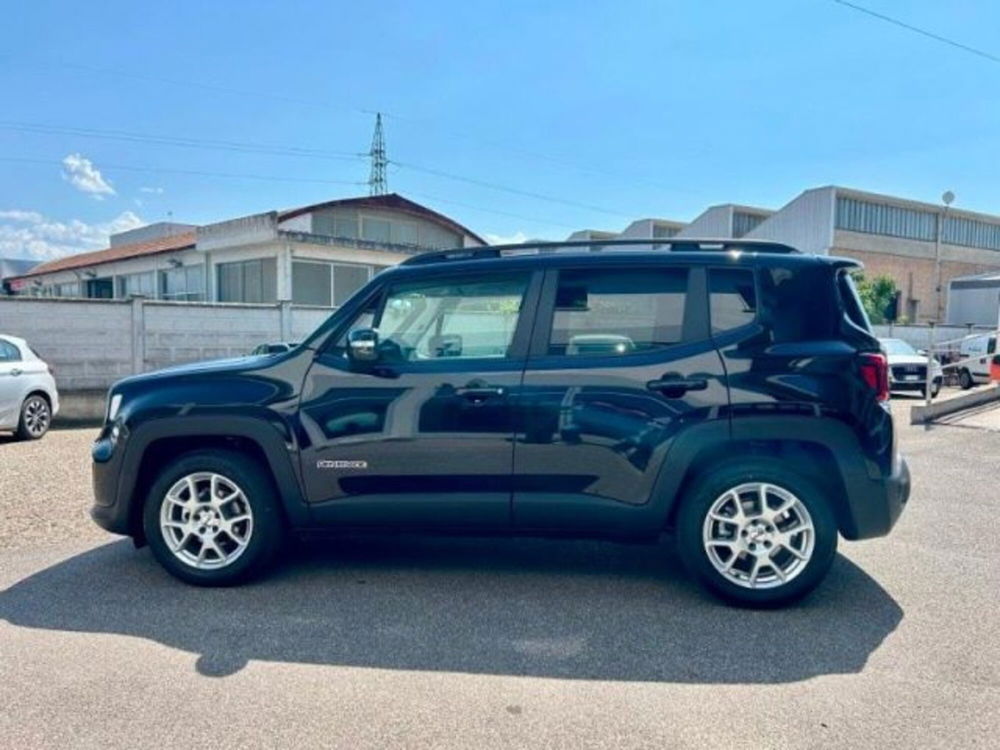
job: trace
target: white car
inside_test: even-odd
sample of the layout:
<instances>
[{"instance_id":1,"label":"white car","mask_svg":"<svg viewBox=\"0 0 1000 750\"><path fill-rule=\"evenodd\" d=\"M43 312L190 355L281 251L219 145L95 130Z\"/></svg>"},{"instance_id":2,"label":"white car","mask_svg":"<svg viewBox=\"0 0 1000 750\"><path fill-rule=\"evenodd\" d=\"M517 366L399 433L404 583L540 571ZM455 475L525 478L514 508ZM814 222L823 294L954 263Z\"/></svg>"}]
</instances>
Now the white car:
<instances>
[{"instance_id":1,"label":"white car","mask_svg":"<svg viewBox=\"0 0 1000 750\"><path fill-rule=\"evenodd\" d=\"M975 385L989 382L990 376L990 361L997 349L997 336L993 334L978 334L966 337L960 344L960 358L965 361L959 372L959 384L964 389L968 389Z\"/></svg>"},{"instance_id":2,"label":"white car","mask_svg":"<svg viewBox=\"0 0 1000 750\"><path fill-rule=\"evenodd\" d=\"M889 385L891 391L918 391L923 394L926 390L927 374L927 356L906 342L900 339L888 338L879 340L887 356L889 368ZM932 362L931 377L931 398L937 397L943 380L943 369L935 358Z\"/></svg>"},{"instance_id":3,"label":"white car","mask_svg":"<svg viewBox=\"0 0 1000 750\"><path fill-rule=\"evenodd\" d=\"M46 433L59 409L59 399L56 384L50 368L22 339L0 333L0 431L13 431L18 438L26 440L38 439Z\"/></svg>"}]
</instances>

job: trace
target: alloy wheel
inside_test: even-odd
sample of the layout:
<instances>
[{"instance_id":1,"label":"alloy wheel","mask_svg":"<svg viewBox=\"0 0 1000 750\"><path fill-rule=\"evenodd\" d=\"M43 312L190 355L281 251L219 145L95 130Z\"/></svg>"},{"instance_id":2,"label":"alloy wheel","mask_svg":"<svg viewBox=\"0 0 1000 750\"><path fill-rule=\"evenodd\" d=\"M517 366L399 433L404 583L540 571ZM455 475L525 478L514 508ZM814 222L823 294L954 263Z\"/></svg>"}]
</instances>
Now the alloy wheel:
<instances>
[{"instance_id":1,"label":"alloy wheel","mask_svg":"<svg viewBox=\"0 0 1000 750\"><path fill-rule=\"evenodd\" d=\"M234 481L220 474L209 472L196 472L183 477L173 484L163 498L160 509L160 530L168 548L177 559L194 568L208 570L223 568L231 564L245 552L253 531L253 513L245 493Z\"/></svg>"},{"instance_id":2,"label":"alloy wheel","mask_svg":"<svg viewBox=\"0 0 1000 750\"><path fill-rule=\"evenodd\" d=\"M755 589L775 588L786 584L798 576L807 567L815 547L815 529L809 511L798 497L786 489L770 483L751 482L738 485L720 495L712 504L703 522L703 547L713 567L728 581L744 588Z\"/></svg>"},{"instance_id":3,"label":"alloy wheel","mask_svg":"<svg viewBox=\"0 0 1000 750\"><path fill-rule=\"evenodd\" d=\"M47 430L51 421L51 413L47 402L42 398L38 396L33 396L27 402L24 409L24 423L26 431L33 437L37 438L44 434Z\"/></svg>"}]
</instances>

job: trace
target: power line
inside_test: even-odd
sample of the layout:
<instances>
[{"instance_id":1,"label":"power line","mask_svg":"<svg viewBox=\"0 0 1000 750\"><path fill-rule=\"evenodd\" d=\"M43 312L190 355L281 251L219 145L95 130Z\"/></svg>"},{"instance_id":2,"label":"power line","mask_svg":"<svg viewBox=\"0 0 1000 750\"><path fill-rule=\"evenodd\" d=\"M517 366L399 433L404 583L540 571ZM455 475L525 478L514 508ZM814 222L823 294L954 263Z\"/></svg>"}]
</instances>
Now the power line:
<instances>
[{"instance_id":1,"label":"power line","mask_svg":"<svg viewBox=\"0 0 1000 750\"><path fill-rule=\"evenodd\" d=\"M676 187L635 175L629 175L592 164L584 165L548 154L527 149L491 139L486 139L454 129L443 129L430 120L405 116L390 112L382 111L383 116L418 125L429 125L436 128L441 133L461 138L478 143L492 149L514 153L535 160L540 160L570 168L579 171L606 176L625 181L665 190L674 191ZM365 110L370 114L376 113Z\"/></svg>"},{"instance_id":2,"label":"power line","mask_svg":"<svg viewBox=\"0 0 1000 750\"><path fill-rule=\"evenodd\" d=\"M545 201L612 215L629 218L633 218L634 214L603 208L588 204L546 195L486 181L459 175L413 164L392 160L391 163L401 168L445 178L490 189Z\"/></svg>"},{"instance_id":3,"label":"power line","mask_svg":"<svg viewBox=\"0 0 1000 750\"><path fill-rule=\"evenodd\" d=\"M996 63L1000 63L1000 57L991 53L965 44L883 14L845 0L831 0L835 3L913 32Z\"/></svg>"},{"instance_id":4,"label":"power line","mask_svg":"<svg viewBox=\"0 0 1000 750\"><path fill-rule=\"evenodd\" d=\"M0 121L0 129L21 132L94 138L180 147L227 151L241 153L257 153L270 155L343 160L351 161L366 157L375 158L372 153L361 154L291 146L193 138L189 137L140 133L130 131L112 130L9 121ZM398 167L535 199L618 216L631 217L631 214L490 182L417 165L384 159L386 164L391 163ZM204 176L243 176L219 173L178 170L158 170L168 172ZM368 183L335 181L328 181L332 184L368 184L371 190L371 179ZM104 168L133 169L132 167L103 164ZM299 178L269 178L285 181L301 181ZM381 158L385 157L383 134ZM386 183L382 181L383 192L387 191ZM248 175L248 179L258 179L252 175ZM373 138L373 149L377 146Z\"/></svg>"},{"instance_id":5,"label":"power line","mask_svg":"<svg viewBox=\"0 0 1000 750\"><path fill-rule=\"evenodd\" d=\"M88 65L59 60L48 64L41 60L40 65L61 67L105 75L117 76L181 87L188 87L235 96L259 99L263 98L311 107L355 114L376 115L376 110L335 105L323 100L305 99L279 94L266 90L248 90L200 82L188 81L136 72ZM431 120L410 117L383 110L382 116L402 121L431 126L441 133L462 138L493 149L514 153L536 160L542 160L576 170L607 176L624 181L670 191L676 190L676 186L671 186L634 175L628 175L593 164L583 165L545 153L535 151L497 141L486 139L460 131L442 128Z\"/></svg>"},{"instance_id":6,"label":"power line","mask_svg":"<svg viewBox=\"0 0 1000 750\"><path fill-rule=\"evenodd\" d=\"M266 181L272 181L360 186L368 183L358 181L336 180L317 178L308 178L240 173L230 173L141 166L102 163L100 168L152 173L175 174L193 176L257 180ZM0 156L0 161L6 162L63 166L63 161L22 157Z\"/></svg>"},{"instance_id":7,"label":"power line","mask_svg":"<svg viewBox=\"0 0 1000 750\"><path fill-rule=\"evenodd\" d=\"M360 160L364 155L359 153L341 152L299 147L253 143L137 133L128 131L106 130L68 126L59 126L35 123L0 121L0 129L16 132L52 135L63 135L182 147L284 156L341 160Z\"/></svg>"},{"instance_id":8,"label":"power line","mask_svg":"<svg viewBox=\"0 0 1000 750\"><path fill-rule=\"evenodd\" d=\"M476 211L495 214L508 217L555 227L560 227L575 230L580 227L577 225L566 224L559 222L554 222L549 219L529 216L497 209L483 207L467 203L422 192L416 192L407 190L406 194L424 199L457 206Z\"/></svg>"}]
</instances>

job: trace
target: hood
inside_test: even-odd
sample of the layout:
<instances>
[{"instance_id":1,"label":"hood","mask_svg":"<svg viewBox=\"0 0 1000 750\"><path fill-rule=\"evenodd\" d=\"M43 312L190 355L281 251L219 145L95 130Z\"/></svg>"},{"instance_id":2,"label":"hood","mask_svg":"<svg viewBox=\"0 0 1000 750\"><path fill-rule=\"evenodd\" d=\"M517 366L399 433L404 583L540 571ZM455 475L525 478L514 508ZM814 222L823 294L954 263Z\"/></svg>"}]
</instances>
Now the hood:
<instances>
[{"instance_id":1,"label":"hood","mask_svg":"<svg viewBox=\"0 0 1000 750\"><path fill-rule=\"evenodd\" d=\"M148 380L171 377L182 377L186 375L193 375L247 371L266 364L273 364L276 355L271 355L252 355L234 358L200 361L168 367L127 377L119 381L116 385L125 385Z\"/></svg>"},{"instance_id":2,"label":"hood","mask_svg":"<svg viewBox=\"0 0 1000 750\"><path fill-rule=\"evenodd\" d=\"M889 365L926 365L927 361L926 356L918 355L887 355ZM937 364L935 362L931 364Z\"/></svg>"}]
</instances>

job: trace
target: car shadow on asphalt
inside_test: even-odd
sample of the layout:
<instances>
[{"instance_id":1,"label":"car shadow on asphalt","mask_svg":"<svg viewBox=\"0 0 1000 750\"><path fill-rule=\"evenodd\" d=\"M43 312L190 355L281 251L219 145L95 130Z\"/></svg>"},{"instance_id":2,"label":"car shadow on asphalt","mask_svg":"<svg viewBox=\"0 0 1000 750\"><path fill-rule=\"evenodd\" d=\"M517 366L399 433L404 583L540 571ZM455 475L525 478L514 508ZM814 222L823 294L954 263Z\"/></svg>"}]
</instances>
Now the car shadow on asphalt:
<instances>
[{"instance_id":1,"label":"car shadow on asphalt","mask_svg":"<svg viewBox=\"0 0 1000 750\"><path fill-rule=\"evenodd\" d=\"M202 589L178 583L157 566L147 549L135 550L127 540L106 544L49 567L0 592L0 618L20 627L141 637L198 655L195 668L206 676L225 676L239 671L249 660L576 679L700 683L782 683L828 674L857 672L902 619L903 611L880 585L845 557L838 556L827 580L805 601L783 610L757 611L730 608L711 599L683 574L670 545L620 545L602 542L455 538L402 535L352 537L306 543L266 579L234 589Z\"/></svg>"}]
</instances>

